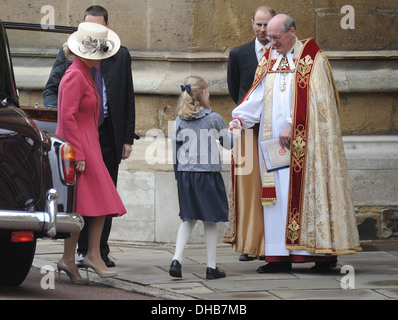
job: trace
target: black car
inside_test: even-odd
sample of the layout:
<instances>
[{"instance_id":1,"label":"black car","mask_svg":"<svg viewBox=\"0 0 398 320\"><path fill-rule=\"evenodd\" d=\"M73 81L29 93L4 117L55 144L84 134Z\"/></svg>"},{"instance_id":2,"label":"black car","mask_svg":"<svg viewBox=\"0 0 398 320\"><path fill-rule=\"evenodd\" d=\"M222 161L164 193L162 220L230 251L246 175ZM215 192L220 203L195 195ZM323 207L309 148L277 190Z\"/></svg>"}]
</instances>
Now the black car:
<instances>
[{"instance_id":1,"label":"black car","mask_svg":"<svg viewBox=\"0 0 398 320\"><path fill-rule=\"evenodd\" d=\"M37 238L66 238L72 233L80 232L84 224L83 219L74 212L75 188L75 162L74 151L71 145L49 131L40 129L28 114L20 108L6 31L0 20L0 285L18 285L23 282L31 267L35 252Z\"/></svg>"}]
</instances>

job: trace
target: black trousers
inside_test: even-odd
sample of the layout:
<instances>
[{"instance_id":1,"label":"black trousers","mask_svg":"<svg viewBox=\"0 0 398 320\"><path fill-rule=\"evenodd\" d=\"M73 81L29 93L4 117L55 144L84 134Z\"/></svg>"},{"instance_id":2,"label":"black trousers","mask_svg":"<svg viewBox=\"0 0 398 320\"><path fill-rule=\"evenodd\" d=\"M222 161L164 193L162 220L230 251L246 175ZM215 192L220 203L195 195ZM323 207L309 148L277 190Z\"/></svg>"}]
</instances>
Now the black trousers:
<instances>
[{"instance_id":1,"label":"black trousers","mask_svg":"<svg viewBox=\"0 0 398 320\"><path fill-rule=\"evenodd\" d=\"M111 122L109 118L105 118L104 122L99 128L99 137L102 154L104 162L116 187L117 185L117 181L119 166L116 155L116 152L114 144L114 140L112 131ZM108 243L109 236L111 231L112 222L112 218L106 218L105 221L100 243L100 250L103 260L106 260L110 251ZM78 248L77 250L78 254L86 254L88 250L88 226L90 222L90 218L84 217L85 224L80 234L78 242Z\"/></svg>"}]
</instances>

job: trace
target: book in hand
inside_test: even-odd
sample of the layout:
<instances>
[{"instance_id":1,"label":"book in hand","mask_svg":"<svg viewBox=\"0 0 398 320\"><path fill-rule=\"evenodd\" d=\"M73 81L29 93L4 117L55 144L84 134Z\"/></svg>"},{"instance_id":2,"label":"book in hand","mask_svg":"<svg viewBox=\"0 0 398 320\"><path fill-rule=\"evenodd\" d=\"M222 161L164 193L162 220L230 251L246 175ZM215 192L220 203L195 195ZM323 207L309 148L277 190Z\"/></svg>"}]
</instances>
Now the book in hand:
<instances>
[{"instance_id":1,"label":"book in hand","mask_svg":"<svg viewBox=\"0 0 398 320\"><path fill-rule=\"evenodd\" d=\"M279 138L273 138L275 139L264 140L260 142L260 147L265 161L266 167L268 172L274 171L286 168L290 166L290 150L281 147L279 142Z\"/></svg>"}]
</instances>

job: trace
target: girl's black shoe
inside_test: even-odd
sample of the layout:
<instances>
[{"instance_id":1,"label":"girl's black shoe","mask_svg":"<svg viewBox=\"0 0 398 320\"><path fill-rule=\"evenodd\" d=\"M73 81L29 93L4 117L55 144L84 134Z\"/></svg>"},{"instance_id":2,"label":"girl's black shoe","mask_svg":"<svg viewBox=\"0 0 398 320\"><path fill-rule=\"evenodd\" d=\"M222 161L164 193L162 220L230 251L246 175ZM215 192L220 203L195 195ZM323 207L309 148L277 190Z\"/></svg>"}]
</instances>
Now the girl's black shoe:
<instances>
[{"instance_id":1,"label":"girl's black shoe","mask_svg":"<svg viewBox=\"0 0 398 320\"><path fill-rule=\"evenodd\" d=\"M180 278L182 278L181 267L181 265L179 261L177 260L173 260L170 266L169 272L170 276Z\"/></svg>"},{"instance_id":2,"label":"girl's black shoe","mask_svg":"<svg viewBox=\"0 0 398 320\"><path fill-rule=\"evenodd\" d=\"M216 267L215 269L208 267L207 266L206 273L206 279L209 280L222 278L226 277L226 273L220 270Z\"/></svg>"}]
</instances>

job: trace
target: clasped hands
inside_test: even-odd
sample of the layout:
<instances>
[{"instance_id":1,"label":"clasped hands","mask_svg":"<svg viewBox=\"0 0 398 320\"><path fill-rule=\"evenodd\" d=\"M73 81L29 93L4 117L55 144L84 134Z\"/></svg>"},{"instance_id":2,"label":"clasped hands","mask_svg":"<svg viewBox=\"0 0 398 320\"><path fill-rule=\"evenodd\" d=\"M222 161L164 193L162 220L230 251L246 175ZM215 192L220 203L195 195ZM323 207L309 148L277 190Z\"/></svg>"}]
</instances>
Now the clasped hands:
<instances>
[{"instance_id":1,"label":"clasped hands","mask_svg":"<svg viewBox=\"0 0 398 320\"><path fill-rule=\"evenodd\" d=\"M282 148L290 149L291 134L292 126L291 124L287 124L287 125L281 133L280 132L279 138L279 142ZM235 138L239 138L241 133L242 128L240 126L237 122L233 121L229 123L229 132L233 134Z\"/></svg>"}]
</instances>

